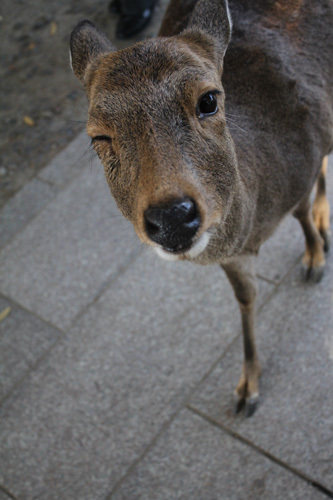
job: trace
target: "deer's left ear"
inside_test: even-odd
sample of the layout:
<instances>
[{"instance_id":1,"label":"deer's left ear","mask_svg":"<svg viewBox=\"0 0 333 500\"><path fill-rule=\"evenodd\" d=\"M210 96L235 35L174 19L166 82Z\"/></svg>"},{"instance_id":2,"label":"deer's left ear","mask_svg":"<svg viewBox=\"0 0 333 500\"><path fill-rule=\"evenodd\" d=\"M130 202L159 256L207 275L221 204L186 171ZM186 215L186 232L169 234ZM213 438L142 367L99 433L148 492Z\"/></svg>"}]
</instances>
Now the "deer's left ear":
<instances>
[{"instance_id":1,"label":"deer's left ear","mask_svg":"<svg viewBox=\"0 0 333 500\"><path fill-rule=\"evenodd\" d=\"M179 35L185 39L190 39L200 44L201 37L201 43L206 45L207 51L211 44L207 39L213 40L214 50L218 65L222 67L223 59L231 38L232 22L227 0L199 0L195 6L186 29Z\"/></svg>"},{"instance_id":2,"label":"deer's left ear","mask_svg":"<svg viewBox=\"0 0 333 500\"><path fill-rule=\"evenodd\" d=\"M70 41L70 50L71 64L74 74L79 78L82 83L85 83L85 80L90 63L94 62L100 55L112 52L116 50L104 34L98 30L94 24L87 20L85 20L78 23L71 34Z\"/></svg>"}]
</instances>

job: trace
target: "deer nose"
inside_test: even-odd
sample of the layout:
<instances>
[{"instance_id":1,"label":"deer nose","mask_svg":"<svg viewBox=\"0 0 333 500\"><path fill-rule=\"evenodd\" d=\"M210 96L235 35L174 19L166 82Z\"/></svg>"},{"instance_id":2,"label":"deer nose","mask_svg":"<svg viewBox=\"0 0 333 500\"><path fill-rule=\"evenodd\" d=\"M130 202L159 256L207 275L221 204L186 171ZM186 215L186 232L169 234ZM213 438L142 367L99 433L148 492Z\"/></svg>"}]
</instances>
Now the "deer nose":
<instances>
[{"instance_id":1,"label":"deer nose","mask_svg":"<svg viewBox=\"0 0 333 500\"><path fill-rule=\"evenodd\" d=\"M174 201L170 203L162 205L148 207L144 213L145 226L147 234L151 240L161 245L166 250L172 252L178 252L186 250L191 246L193 238L200 225L200 217L195 201L186 197L185 199Z\"/></svg>"}]
</instances>

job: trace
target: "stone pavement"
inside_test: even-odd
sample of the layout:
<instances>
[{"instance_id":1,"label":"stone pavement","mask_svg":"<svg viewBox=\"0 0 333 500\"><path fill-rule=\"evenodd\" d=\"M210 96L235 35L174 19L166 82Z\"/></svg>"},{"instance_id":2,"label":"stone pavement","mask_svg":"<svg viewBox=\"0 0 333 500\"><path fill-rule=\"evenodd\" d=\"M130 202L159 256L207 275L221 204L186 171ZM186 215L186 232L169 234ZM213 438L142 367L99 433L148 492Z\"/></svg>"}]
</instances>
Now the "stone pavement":
<instances>
[{"instance_id":1,"label":"stone pavement","mask_svg":"<svg viewBox=\"0 0 333 500\"><path fill-rule=\"evenodd\" d=\"M118 213L104 180L102 167L89 151L88 141L84 131L0 211L0 313L3 317L0 323L1 373L0 396L0 499L37 500L183 500L297 499L322 500L333 497L333 251L328 256L327 271L320 285L306 284L301 279L300 260L305 242L296 220L287 217L273 238L264 245L257 263L260 286L257 336L263 368L260 406L252 419L232 413L232 394L241 367L240 321L237 305L225 275L216 267L199 268L190 264L165 262L140 244L130 225ZM333 157L329 162L329 197L333 206Z\"/></svg>"}]
</instances>

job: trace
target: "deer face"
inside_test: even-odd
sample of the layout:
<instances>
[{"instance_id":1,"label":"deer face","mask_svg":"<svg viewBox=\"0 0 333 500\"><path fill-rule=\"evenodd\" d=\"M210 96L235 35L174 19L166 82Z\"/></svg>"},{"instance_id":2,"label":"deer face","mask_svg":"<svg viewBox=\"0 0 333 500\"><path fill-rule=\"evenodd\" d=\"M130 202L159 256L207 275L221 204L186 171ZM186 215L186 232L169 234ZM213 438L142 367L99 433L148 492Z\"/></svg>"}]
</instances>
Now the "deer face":
<instances>
[{"instance_id":1,"label":"deer face","mask_svg":"<svg viewBox=\"0 0 333 500\"><path fill-rule=\"evenodd\" d=\"M104 167L107 181L120 210L132 223L141 240L155 247L160 255L169 259L194 258L205 250L214 232L225 221L230 209L238 173L233 144L226 125L224 109L224 93L221 82L222 67L220 55L213 38L201 32L189 32L167 39L161 38L144 42L127 49L116 52L104 36L90 23L83 23L72 36L73 70L85 85L90 104L87 130L92 139L92 143Z\"/></svg>"}]
</instances>

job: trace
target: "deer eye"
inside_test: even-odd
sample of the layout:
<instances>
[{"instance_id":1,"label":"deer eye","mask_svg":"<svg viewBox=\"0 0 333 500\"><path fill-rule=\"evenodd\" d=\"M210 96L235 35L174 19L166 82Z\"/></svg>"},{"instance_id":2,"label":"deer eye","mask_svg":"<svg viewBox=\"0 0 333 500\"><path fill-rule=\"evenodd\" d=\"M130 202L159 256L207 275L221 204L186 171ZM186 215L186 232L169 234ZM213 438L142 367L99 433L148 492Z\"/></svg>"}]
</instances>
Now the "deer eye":
<instances>
[{"instance_id":1,"label":"deer eye","mask_svg":"<svg viewBox=\"0 0 333 500\"><path fill-rule=\"evenodd\" d=\"M92 138L92 143L100 141L111 142L112 142L111 137L110 137L106 135L98 135L100 136L96 136Z\"/></svg>"},{"instance_id":2,"label":"deer eye","mask_svg":"<svg viewBox=\"0 0 333 500\"><path fill-rule=\"evenodd\" d=\"M218 110L216 94L218 92L208 92L200 97L197 106L197 115L200 119L201 118L215 114Z\"/></svg>"}]
</instances>

